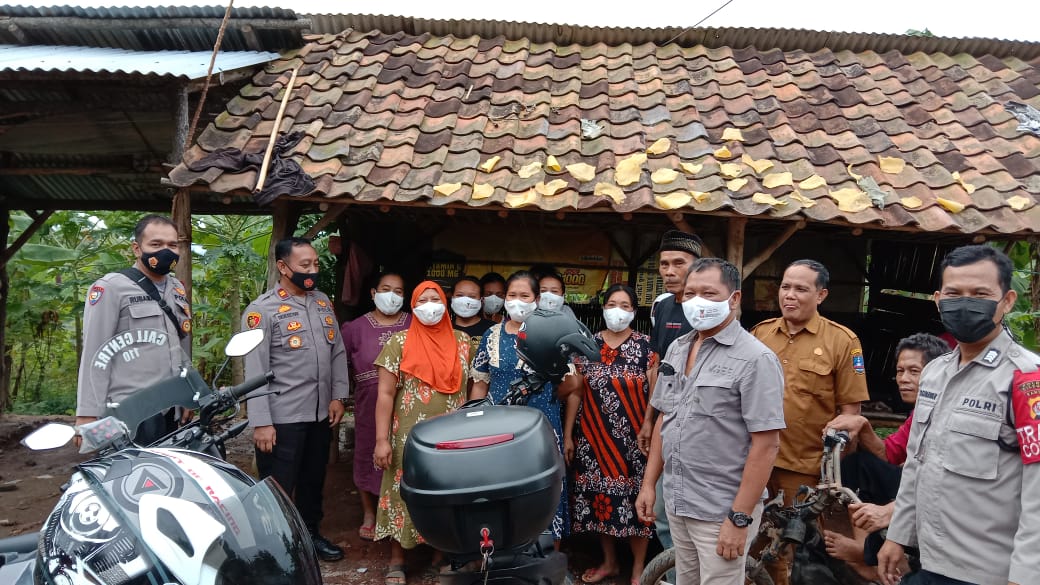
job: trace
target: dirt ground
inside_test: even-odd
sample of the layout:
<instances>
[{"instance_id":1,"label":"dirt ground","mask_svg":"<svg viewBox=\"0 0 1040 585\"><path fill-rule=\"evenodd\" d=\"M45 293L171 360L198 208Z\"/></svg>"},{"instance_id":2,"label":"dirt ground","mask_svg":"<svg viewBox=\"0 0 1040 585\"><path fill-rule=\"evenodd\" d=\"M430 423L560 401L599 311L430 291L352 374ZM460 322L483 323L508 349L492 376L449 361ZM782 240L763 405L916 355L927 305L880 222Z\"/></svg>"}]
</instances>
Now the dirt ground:
<instances>
[{"instance_id":1,"label":"dirt ground","mask_svg":"<svg viewBox=\"0 0 1040 585\"><path fill-rule=\"evenodd\" d=\"M26 434L48 422L73 423L73 417L5 415L0 418L0 538L39 530L44 520L59 498L59 488L72 474L74 465L84 459L71 444L51 451L33 452L18 443ZM325 585L381 585L389 557L389 545L385 542L364 542L358 536L357 531L361 518L359 499L352 481L352 430L346 426L341 434L340 447L329 466L325 494L325 519L322 526L323 535L345 549L345 560L321 564ZM583 535L570 538L564 544L564 551L569 554L572 571L578 575L599 561L598 543L595 538ZM252 466L252 445L245 433L228 444L228 457L231 462L249 472ZM408 553L408 583L421 583L419 576L430 563L432 551L424 546ZM613 582L620 584L627 583L627 572L623 571L621 577ZM631 562L620 545L621 563ZM659 551L652 543L650 554Z\"/></svg>"}]
</instances>

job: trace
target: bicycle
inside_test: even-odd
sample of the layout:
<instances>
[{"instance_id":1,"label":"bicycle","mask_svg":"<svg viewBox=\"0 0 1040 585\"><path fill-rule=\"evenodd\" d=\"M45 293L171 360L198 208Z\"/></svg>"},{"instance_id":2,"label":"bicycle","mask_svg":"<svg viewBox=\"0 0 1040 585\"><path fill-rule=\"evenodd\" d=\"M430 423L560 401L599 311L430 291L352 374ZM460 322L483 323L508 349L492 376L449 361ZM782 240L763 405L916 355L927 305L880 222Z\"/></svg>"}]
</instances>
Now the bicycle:
<instances>
[{"instance_id":1,"label":"bicycle","mask_svg":"<svg viewBox=\"0 0 1040 585\"><path fill-rule=\"evenodd\" d=\"M766 570L767 565L780 558L790 545L822 549L821 536L815 520L834 506L845 508L861 501L853 491L842 485L840 463L842 452L850 440L848 433L831 429L824 438L820 482L815 486L802 486L791 506L783 506L784 496L782 491L765 504L759 531L755 537L755 543L765 542L756 558L749 554L746 559L745 584L750 585L774 585L774 581ZM670 547L656 556L647 564L640 578L640 585L666 584L665 576L675 568L675 551ZM833 583L841 584L863 582L850 568L824 554L830 573L842 573ZM805 585L826 585L827 581L815 576L804 580ZM792 578L791 585L800 585Z\"/></svg>"}]
</instances>

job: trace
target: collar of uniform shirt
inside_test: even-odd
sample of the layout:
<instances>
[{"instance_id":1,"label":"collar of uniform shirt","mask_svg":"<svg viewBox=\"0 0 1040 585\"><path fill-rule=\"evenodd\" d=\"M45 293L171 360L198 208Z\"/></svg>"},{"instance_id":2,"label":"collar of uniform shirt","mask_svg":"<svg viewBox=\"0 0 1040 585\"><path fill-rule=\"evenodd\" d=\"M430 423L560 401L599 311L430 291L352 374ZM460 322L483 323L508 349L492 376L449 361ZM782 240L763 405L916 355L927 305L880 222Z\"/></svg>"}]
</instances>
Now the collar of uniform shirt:
<instances>
[{"instance_id":1,"label":"collar of uniform shirt","mask_svg":"<svg viewBox=\"0 0 1040 585\"><path fill-rule=\"evenodd\" d=\"M816 312L805 325L802 330L808 331L810 333L815 335L818 332L821 319L820 313ZM781 317L778 324L778 329L786 335L792 335L788 333L787 320Z\"/></svg>"},{"instance_id":2,"label":"collar of uniform shirt","mask_svg":"<svg viewBox=\"0 0 1040 585\"><path fill-rule=\"evenodd\" d=\"M1000 361L1000 357L1006 355L1009 347L1013 341L1006 331L1001 331L999 335L981 352L968 363L974 363L991 369L996 367ZM959 347L951 353L959 364L962 355ZM993 352L997 352L994 357Z\"/></svg>"},{"instance_id":3,"label":"collar of uniform shirt","mask_svg":"<svg viewBox=\"0 0 1040 585\"><path fill-rule=\"evenodd\" d=\"M737 319L734 319L731 323L711 337L710 338L723 345L732 346L735 342L740 332L741 325ZM690 338L691 342L696 339L696 335L701 333L693 330L693 334Z\"/></svg>"}]
</instances>

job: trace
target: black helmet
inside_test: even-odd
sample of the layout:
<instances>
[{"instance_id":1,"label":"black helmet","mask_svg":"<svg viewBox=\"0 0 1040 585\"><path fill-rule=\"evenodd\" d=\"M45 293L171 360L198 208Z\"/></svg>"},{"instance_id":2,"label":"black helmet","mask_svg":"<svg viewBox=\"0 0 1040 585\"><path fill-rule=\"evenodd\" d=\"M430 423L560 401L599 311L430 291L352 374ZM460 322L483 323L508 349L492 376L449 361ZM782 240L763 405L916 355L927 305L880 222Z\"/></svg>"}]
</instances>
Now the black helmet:
<instances>
[{"instance_id":1,"label":"black helmet","mask_svg":"<svg viewBox=\"0 0 1040 585\"><path fill-rule=\"evenodd\" d=\"M517 350L518 355L536 374L540 374L554 381L561 379L568 371L568 365L575 354L581 355L593 361L599 361L600 351L589 329L573 317L559 312L538 309L534 311L522 324L518 333Z\"/></svg>"}]
</instances>

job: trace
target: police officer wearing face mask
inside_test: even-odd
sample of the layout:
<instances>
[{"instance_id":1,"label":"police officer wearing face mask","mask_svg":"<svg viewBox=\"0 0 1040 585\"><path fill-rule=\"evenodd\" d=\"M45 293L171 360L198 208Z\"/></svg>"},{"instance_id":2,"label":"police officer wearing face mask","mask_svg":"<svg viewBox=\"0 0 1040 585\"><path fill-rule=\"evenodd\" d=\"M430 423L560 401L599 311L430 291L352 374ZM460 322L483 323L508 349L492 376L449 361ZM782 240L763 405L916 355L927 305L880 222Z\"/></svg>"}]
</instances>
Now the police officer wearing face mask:
<instances>
[{"instance_id":1,"label":"police officer wearing face mask","mask_svg":"<svg viewBox=\"0 0 1040 585\"><path fill-rule=\"evenodd\" d=\"M131 269L107 274L92 284L88 291L84 309L83 328L83 348L77 390L77 426L94 421L105 412L107 404L118 402L138 390L175 375L186 361L190 350L191 315L184 285L170 274L178 260L178 233L175 225L169 218L157 215L146 215L135 226L132 248L136 261ZM135 438L138 444L149 444L175 429L172 410L141 423Z\"/></svg>"},{"instance_id":2,"label":"police officer wearing face mask","mask_svg":"<svg viewBox=\"0 0 1040 585\"><path fill-rule=\"evenodd\" d=\"M1012 583L1020 585L1040 583L1040 563L1036 554L1040 547L1040 407L1040 358L1015 342L1001 325L1003 317L1013 309L1017 296L1011 285L1013 265L1006 255L989 246L977 245L956 248L943 259L941 289L934 294L944 327L958 340L957 349L928 363L921 374L918 397L902 478L886 541L879 554L879 575L884 585L895 585L905 572L904 547L917 546L922 570L913 577L919 585L1001 584Z\"/></svg>"},{"instance_id":3,"label":"police officer wearing face mask","mask_svg":"<svg viewBox=\"0 0 1040 585\"><path fill-rule=\"evenodd\" d=\"M248 403L249 426L253 428L257 466L261 478L272 476L294 500L320 559L330 561L343 559L343 551L320 535L319 527L323 514L323 491L332 429L339 423L345 411L344 403L349 393L348 367L345 349L331 302L325 294L315 290L319 269L318 255L307 238L291 238L277 242L274 253L280 282L249 304L243 317L243 328L264 330L264 343L246 357L246 377L251 378L273 370L276 380L254 392Z\"/></svg>"}]
</instances>

